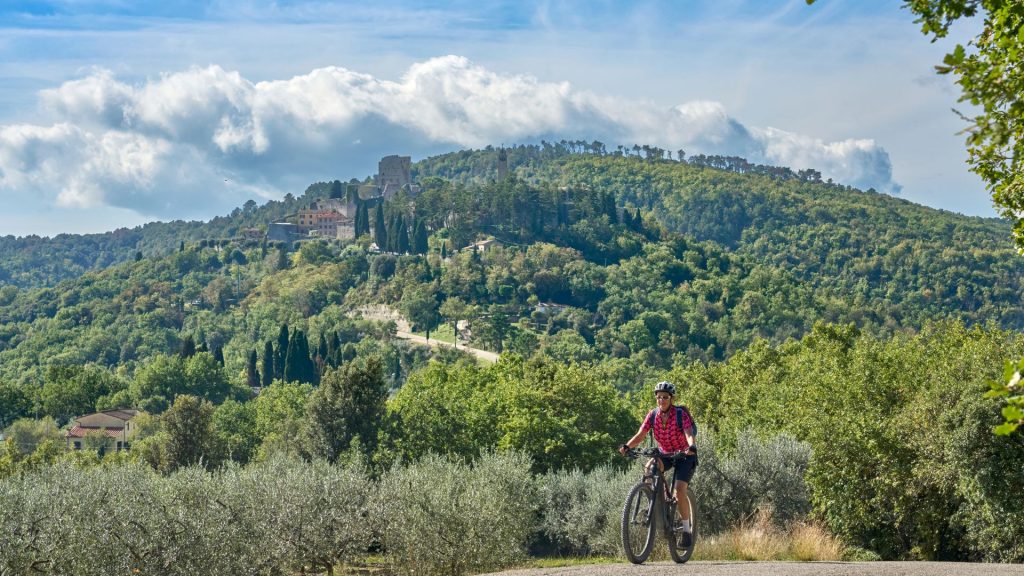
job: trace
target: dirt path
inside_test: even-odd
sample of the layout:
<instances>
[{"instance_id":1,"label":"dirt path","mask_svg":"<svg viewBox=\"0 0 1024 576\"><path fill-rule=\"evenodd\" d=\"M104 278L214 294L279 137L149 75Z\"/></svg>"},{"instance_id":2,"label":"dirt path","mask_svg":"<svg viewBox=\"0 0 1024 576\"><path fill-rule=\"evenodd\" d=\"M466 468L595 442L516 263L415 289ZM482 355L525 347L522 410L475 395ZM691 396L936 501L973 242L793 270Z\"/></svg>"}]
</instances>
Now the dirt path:
<instances>
[{"instance_id":1,"label":"dirt path","mask_svg":"<svg viewBox=\"0 0 1024 576\"><path fill-rule=\"evenodd\" d=\"M706 576L1011 576L1021 576L1024 572L1022 565L936 562L716 562L702 562L691 562L681 565L670 563L648 563L639 566L628 564L610 564L553 568L524 569L494 573L490 576L649 576L653 574L665 575Z\"/></svg>"},{"instance_id":2,"label":"dirt path","mask_svg":"<svg viewBox=\"0 0 1024 576\"><path fill-rule=\"evenodd\" d=\"M431 346L432 347L444 347L453 348L470 353L479 359L493 363L498 360L499 355L493 352L468 347L464 345L458 346L448 342L431 339L404 331L400 330L396 332L396 337Z\"/></svg>"},{"instance_id":3,"label":"dirt path","mask_svg":"<svg viewBox=\"0 0 1024 576\"><path fill-rule=\"evenodd\" d=\"M384 305L364 306L355 311L355 314L368 320L387 321L395 321L396 329L396 337L434 347L444 347L455 348L473 354L476 358L493 363L498 360L499 355L493 352L479 349L471 348L464 345L458 346L451 343L423 337L412 333L408 322L397 312Z\"/></svg>"}]
</instances>

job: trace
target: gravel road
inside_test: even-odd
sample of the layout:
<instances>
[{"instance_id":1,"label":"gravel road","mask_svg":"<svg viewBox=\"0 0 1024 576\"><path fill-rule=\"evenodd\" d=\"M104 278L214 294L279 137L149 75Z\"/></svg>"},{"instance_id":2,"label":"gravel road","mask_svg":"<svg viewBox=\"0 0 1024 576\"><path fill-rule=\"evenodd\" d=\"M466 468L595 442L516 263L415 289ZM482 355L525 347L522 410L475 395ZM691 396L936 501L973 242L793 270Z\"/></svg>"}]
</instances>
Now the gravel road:
<instances>
[{"instance_id":1,"label":"gravel road","mask_svg":"<svg viewBox=\"0 0 1024 576\"><path fill-rule=\"evenodd\" d=\"M1007 576L1024 576L1024 566L1005 564L956 563L936 562L740 562L697 561L679 565L672 563L646 563L642 565L616 564L514 570L496 573L490 576L656 576L673 575L698 576Z\"/></svg>"},{"instance_id":2,"label":"gravel road","mask_svg":"<svg viewBox=\"0 0 1024 576\"><path fill-rule=\"evenodd\" d=\"M493 352L473 348L463 345L456 347L454 344L433 339L428 340L422 336L416 335L399 329L396 333L396 337L431 346L432 347L454 347L462 351L472 354L478 358L492 363L497 362L499 355Z\"/></svg>"}]
</instances>

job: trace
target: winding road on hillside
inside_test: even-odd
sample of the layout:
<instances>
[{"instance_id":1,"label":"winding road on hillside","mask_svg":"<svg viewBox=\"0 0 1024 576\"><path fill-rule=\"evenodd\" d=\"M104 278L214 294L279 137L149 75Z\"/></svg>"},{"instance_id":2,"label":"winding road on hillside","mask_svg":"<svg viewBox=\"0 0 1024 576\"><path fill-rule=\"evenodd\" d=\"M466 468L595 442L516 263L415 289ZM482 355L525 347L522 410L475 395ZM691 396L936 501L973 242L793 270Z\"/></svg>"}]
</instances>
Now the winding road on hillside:
<instances>
[{"instance_id":1,"label":"winding road on hillside","mask_svg":"<svg viewBox=\"0 0 1024 576\"><path fill-rule=\"evenodd\" d=\"M472 348L465 345L459 346L449 342L430 339L411 333L409 323L396 311L384 305L367 305L356 310L352 315L370 320L386 322L394 322L396 327L395 337L433 347L446 347L453 348L470 353L481 360L493 363L498 361L499 354L490 351Z\"/></svg>"},{"instance_id":2,"label":"winding road on hillside","mask_svg":"<svg viewBox=\"0 0 1024 576\"><path fill-rule=\"evenodd\" d=\"M396 337L423 344L433 347L441 347L456 348L459 350L473 354L476 358L493 363L498 360L499 355L493 352L479 349L471 348L464 345L460 346L456 346L449 342L432 339L427 339L423 337L406 331L398 330L396 333Z\"/></svg>"},{"instance_id":3,"label":"winding road on hillside","mask_svg":"<svg viewBox=\"0 0 1024 576\"><path fill-rule=\"evenodd\" d=\"M493 573L489 576L652 576L681 575L690 576L1011 576L1021 576L1024 572L1022 565L936 562L752 562L696 561L680 565L659 562L640 565L622 564L610 564L551 568L539 568L515 570Z\"/></svg>"}]
</instances>

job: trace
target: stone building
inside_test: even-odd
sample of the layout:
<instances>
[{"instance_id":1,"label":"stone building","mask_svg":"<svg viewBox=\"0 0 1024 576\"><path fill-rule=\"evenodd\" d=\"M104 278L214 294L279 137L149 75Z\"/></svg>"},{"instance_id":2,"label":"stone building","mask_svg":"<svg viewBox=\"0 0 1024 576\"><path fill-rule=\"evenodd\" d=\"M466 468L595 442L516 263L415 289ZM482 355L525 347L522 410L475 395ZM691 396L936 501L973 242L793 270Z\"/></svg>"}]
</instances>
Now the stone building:
<instances>
[{"instance_id":1,"label":"stone building","mask_svg":"<svg viewBox=\"0 0 1024 576\"><path fill-rule=\"evenodd\" d=\"M68 449L82 450L87 437L93 436L107 448L119 451L129 449L131 440L135 435L136 430L131 421L139 414L138 410L109 410L78 417L73 419L71 428L65 434L66 445Z\"/></svg>"},{"instance_id":2,"label":"stone building","mask_svg":"<svg viewBox=\"0 0 1024 576\"><path fill-rule=\"evenodd\" d=\"M272 241L291 242L300 235L297 224L288 222L277 222L272 223L268 226L267 235L268 240Z\"/></svg>"},{"instance_id":3,"label":"stone building","mask_svg":"<svg viewBox=\"0 0 1024 576\"><path fill-rule=\"evenodd\" d=\"M381 159L378 166L378 173L376 182L381 194L385 199L389 199L393 196L404 186L409 186L412 184L411 175L411 157L407 156L390 155Z\"/></svg>"}]
</instances>

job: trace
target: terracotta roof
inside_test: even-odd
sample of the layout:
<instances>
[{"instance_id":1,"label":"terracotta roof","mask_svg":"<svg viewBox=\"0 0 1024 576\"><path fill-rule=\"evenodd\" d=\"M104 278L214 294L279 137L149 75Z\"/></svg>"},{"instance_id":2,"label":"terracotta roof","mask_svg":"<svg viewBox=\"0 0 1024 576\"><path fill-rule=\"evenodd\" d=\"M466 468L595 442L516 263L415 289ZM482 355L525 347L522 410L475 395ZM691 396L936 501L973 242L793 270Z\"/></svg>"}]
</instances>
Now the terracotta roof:
<instances>
[{"instance_id":1,"label":"terracotta roof","mask_svg":"<svg viewBox=\"0 0 1024 576\"><path fill-rule=\"evenodd\" d=\"M100 413L127 421L132 419L138 414L138 410L108 410L100 412Z\"/></svg>"},{"instance_id":2,"label":"terracotta roof","mask_svg":"<svg viewBox=\"0 0 1024 576\"><path fill-rule=\"evenodd\" d=\"M124 421L128 421L138 415L139 411L132 409L123 409L125 410L116 409L114 410L108 410L86 414L72 418L76 421L92 416L101 415L105 415Z\"/></svg>"},{"instance_id":3,"label":"terracotta roof","mask_svg":"<svg viewBox=\"0 0 1024 576\"><path fill-rule=\"evenodd\" d=\"M67 438L83 438L90 432L104 431L106 436L112 438L119 438L122 434L123 428L115 428L109 427L105 428L93 427L85 427L78 425L76 425L69 430L66 435Z\"/></svg>"}]
</instances>

